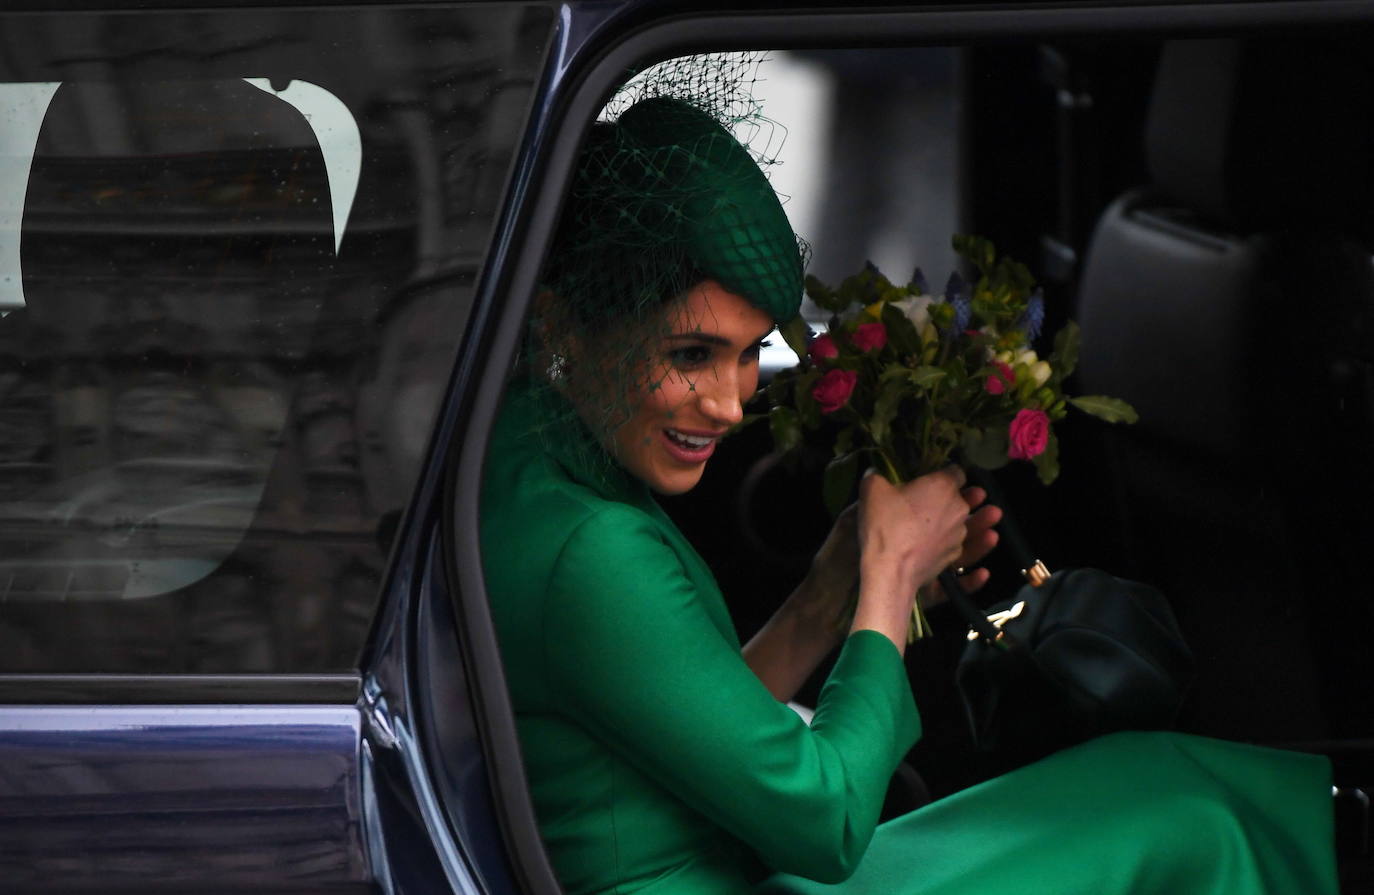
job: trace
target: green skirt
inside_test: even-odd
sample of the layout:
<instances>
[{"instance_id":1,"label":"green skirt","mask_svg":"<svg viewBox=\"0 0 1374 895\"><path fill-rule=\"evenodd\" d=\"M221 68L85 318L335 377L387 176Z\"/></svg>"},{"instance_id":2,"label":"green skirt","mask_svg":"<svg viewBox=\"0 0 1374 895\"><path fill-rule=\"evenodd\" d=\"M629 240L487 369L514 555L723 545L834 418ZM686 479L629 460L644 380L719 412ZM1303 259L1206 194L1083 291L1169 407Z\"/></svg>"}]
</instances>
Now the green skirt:
<instances>
[{"instance_id":1,"label":"green skirt","mask_svg":"<svg viewBox=\"0 0 1374 895\"><path fill-rule=\"evenodd\" d=\"M1329 763L1324 758L1185 735L1162 733L1127 733L1092 741L953 795L880 826L854 877L839 885L825 885L778 873L759 887L764 893L868 893L890 895L1120 895L1133 892L1178 895L1333 895L1337 892Z\"/></svg>"}]
</instances>

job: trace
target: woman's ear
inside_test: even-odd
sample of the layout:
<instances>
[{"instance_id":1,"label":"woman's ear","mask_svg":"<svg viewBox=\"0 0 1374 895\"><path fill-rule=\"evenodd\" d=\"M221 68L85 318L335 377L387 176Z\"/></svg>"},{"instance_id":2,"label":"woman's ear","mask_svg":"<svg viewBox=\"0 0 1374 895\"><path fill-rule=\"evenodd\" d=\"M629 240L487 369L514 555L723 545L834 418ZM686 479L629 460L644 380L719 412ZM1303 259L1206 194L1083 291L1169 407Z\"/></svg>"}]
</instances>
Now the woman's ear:
<instances>
[{"instance_id":1,"label":"woman's ear","mask_svg":"<svg viewBox=\"0 0 1374 895\"><path fill-rule=\"evenodd\" d=\"M566 309L552 290L543 287L535 296L529 325L538 365L535 369L542 370L551 383L559 385L565 381L568 373L569 358L577 356L580 340L574 328L568 323Z\"/></svg>"}]
</instances>

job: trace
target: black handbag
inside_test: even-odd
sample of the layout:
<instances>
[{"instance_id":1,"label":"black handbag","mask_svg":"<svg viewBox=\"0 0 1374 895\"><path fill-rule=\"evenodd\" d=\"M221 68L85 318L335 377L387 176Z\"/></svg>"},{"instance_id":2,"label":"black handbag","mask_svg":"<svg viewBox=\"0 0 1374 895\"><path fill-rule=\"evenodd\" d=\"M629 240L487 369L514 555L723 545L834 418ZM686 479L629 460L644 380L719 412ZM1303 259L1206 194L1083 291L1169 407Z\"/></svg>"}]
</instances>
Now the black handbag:
<instances>
[{"instance_id":1,"label":"black handbag","mask_svg":"<svg viewBox=\"0 0 1374 895\"><path fill-rule=\"evenodd\" d=\"M976 747L982 752L1001 752L1020 764L1099 735L1127 729L1157 729L1172 726L1193 676L1193 659L1164 594L1147 584L1117 578L1094 568L1075 568L1051 575L1037 560L1023 573L1029 580L1012 599L981 611L947 572L940 577L946 592L970 626L968 644L956 667L956 680Z\"/></svg>"}]
</instances>

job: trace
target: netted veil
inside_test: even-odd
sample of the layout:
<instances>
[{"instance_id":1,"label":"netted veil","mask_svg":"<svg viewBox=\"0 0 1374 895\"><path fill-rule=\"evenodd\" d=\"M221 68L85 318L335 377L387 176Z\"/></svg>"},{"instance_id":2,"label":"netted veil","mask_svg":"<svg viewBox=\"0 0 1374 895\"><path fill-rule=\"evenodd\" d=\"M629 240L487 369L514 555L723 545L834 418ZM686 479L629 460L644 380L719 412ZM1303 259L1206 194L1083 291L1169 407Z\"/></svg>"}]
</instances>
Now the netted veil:
<instances>
[{"instance_id":1,"label":"netted veil","mask_svg":"<svg viewBox=\"0 0 1374 895\"><path fill-rule=\"evenodd\" d=\"M537 385L553 388L578 409L582 422L601 441L633 412L635 400L666 374L654 362L654 348L670 324L669 307L690 288L710 278L764 310L778 323L797 316L807 247L794 233L764 170L774 163L782 129L764 116L752 93L762 56L716 54L676 59L653 66L630 80L607 104L584 143L542 280L526 353L528 377Z\"/></svg>"}]
</instances>

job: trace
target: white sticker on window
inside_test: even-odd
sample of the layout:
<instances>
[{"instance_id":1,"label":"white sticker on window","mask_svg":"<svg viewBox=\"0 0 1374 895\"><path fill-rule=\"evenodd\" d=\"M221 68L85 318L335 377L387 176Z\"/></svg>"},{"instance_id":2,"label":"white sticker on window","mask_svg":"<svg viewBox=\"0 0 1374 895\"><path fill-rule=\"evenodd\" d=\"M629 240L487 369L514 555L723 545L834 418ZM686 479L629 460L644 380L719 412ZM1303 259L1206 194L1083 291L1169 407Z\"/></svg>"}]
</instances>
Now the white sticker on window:
<instances>
[{"instance_id":1,"label":"white sticker on window","mask_svg":"<svg viewBox=\"0 0 1374 895\"><path fill-rule=\"evenodd\" d=\"M27 188L43 122L53 96L62 82L35 82L27 83L0 83L0 315L25 304L22 282L20 243ZM353 115L340 99L317 85L301 80L290 81L284 90L275 90L267 78L244 78L246 82L286 102L299 111L312 129L323 155L330 192L336 254L339 249L356 194L361 168L361 134Z\"/></svg>"},{"instance_id":2,"label":"white sticker on window","mask_svg":"<svg viewBox=\"0 0 1374 895\"><path fill-rule=\"evenodd\" d=\"M292 79L282 91L275 90L267 78L245 78L246 82L285 101L300 111L313 131L322 151L331 197L336 255L340 245L355 196L360 174L361 158L361 142L360 131L352 114L344 103L328 91L310 82Z\"/></svg>"},{"instance_id":3,"label":"white sticker on window","mask_svg":"<svg viewBox=\"0 0 1374 895\"><path fill-rule=\"evenodd\" d=\"M41 126L52 98L61 82L34 82L30 83L0 83L0 313L24 306L20 260L20 235L27 188Z\"/></svg>"}]
</instances>

